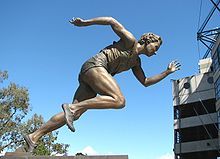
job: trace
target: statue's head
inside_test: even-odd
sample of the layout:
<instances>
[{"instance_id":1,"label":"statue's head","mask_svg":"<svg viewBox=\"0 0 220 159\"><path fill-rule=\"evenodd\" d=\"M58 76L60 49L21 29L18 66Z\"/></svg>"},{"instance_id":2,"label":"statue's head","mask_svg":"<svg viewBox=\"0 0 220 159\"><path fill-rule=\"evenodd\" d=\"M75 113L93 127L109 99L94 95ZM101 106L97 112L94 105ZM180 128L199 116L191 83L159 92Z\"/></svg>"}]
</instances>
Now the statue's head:
<instances>
[{"instance_id":1,"label":"statue's head","mask_svg":"<svg viewBox=\"0 0 220 159\"><path fill-rule=\"evenodd\" d=\"M144 52L147 56L151 56L157 53L155 52L158 50L162 43L162 41L161 37L153 33L146 33L144 34L143 34L138 42L141 45L143 45L145 52Z\"/></svg>"}]
</instances>

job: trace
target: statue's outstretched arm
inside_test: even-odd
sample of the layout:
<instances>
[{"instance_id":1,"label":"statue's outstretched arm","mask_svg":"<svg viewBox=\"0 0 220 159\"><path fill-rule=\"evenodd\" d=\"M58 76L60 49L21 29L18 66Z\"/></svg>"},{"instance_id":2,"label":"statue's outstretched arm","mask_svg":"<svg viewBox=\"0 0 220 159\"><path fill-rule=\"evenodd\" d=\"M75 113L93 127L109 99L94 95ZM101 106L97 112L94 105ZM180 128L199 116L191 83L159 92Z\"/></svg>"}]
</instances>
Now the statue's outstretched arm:
<instances>
[{"instance_id":1,"label":"statue's outstretched arm","mask_svg":"<svg viewBox=\"0 0 220 159\"><path fill-rule=\"evenodd\" d=\"M97 17L92 19L84 20L80 18L75 18L70 21L70 23L76 26L82 27L82 26L99 25L110 25L115 33L119 36L122 42L124 42L124 43L126 47L133 46L134 42L135 42L135 38L128 30L124 28L124 26L115 19L111 17Z\"/></svg>"},{"instance_id":2,"label":"statue's outstretched arm","mask_svg":"<svg viewBox=\"0 0 220 159\"><path fill-rule=\"evenodd\" d=\"M141 83L146 87L154 84L160 81L166 77L170 74L178 70L179 70L181 65L176 61L172 61L168 66L166 70L161 73L151 77L146 77L143 70L140 65L138 66L133 67L132 69L133 73L140 83Z\"/></svg>"}]
</instances>

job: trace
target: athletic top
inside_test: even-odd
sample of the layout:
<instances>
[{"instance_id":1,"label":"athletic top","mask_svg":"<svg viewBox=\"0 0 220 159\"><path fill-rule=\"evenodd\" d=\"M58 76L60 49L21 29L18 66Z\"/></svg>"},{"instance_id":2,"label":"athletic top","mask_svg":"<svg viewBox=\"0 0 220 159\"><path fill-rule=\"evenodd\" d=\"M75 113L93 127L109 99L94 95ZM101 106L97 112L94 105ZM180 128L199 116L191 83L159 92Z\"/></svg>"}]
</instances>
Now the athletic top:
<instances>
[{"instance_id":1,"label":"athletic top","mask_svg":"<svg viewBox=\"0 0 220 159\"><path fill-rule=\"evenodd\" d=\"M115 47L114 44L113 44L100 51L100 52L85 62L82 67L81 70L80 74L82 74L84 73L91 68L96 67L103 67L113 76L121 72L128 70L137 65L140 65L140 59L138 55L131 52L133 51L129 50L121 49Z\"/></svg>"}]
</instances>

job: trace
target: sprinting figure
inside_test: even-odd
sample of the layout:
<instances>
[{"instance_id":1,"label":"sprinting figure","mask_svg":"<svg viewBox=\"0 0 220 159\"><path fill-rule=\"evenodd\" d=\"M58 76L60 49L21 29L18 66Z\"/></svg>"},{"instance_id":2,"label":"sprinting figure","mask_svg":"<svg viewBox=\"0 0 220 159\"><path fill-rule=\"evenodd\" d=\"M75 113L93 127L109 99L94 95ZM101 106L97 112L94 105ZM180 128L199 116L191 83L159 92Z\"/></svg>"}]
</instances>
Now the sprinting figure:
<instances>
[{"instance_id":1,"label":"sprinting figure","mask_svg":"<svg viewBox=\"0 0 220 159\"><path fill-rule=\"evenodd\" d=\"M55 115L46 123L36 131L24 137L30 152L36 147L36 143L42 136L67 124L70 130L74 132L75 130L73 123L76 120L85 112L90 109L122 109L125 105L125 99L117 83L113 77L115 74L132 69L133 74L142 85L146 87L154 84L160 81L172 73L180 69L180 64L176 61L171 62L168 66L166 70L159 74L151 77L146 77L141 66L141 61L139 55L143 54L149 57L156 55L156 51L160 48L162 41L161 37L152 33L147 33L142 35L139 40L136 40L134 36L121 24L115 19L111 17L97 17L97 18L86 20L79 18L72 19L70 23L76 26L83 27L93 25L110 25L113 31L119 36L120 40L102 49L99 53L88 60L82 66L79 76L79 86L75 93L72 104L63 104L62 107L64 111Z\"/></svg>"}]
</instances>

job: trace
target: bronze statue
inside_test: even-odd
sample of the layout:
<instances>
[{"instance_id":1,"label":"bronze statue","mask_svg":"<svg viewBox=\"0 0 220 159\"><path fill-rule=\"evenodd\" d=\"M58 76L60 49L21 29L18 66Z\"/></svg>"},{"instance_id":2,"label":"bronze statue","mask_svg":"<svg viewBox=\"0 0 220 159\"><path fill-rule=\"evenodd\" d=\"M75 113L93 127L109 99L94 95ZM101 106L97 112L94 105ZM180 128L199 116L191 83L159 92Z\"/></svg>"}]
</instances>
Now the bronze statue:
<instances>
[{"instance_id":1,"label":"bronze statue","mask_svg":"<svg viewBox=\"0 0 220 159\"><path fill-rule=\"evenodd\" d=\"M138 55L143 54L149 57L156 54L156 52L162 44L162 40L160 36L150 33L143 34L138 42L135 38L126 28L115 19L111 17L97 17L97 18L86 20L79 18L72 19L70 23L76 26L81 27L93 25L110 25L113 31L119 36L120 40L104 48L99 53L88 60L83 65L79 77L79 86L75 94L72 104L63 104L62 107L64 111L55 115L46 123L40 128L34 132L24 137L29 149L28 151L32 151L38 141L42 136L67 124L70 130L74 132L73 122L78 119L83 113L89 109L122 109L125 105L125 99L117 83L113 77L115 74L132 69L134 75L141 84L146 87L156 83L160 81L170 74L180 69L180 65L177 61L173 61L170 63L165 71L155 76L146 78L144 72L141 67L141 61Z\"/></svg>"}]
</instances>

